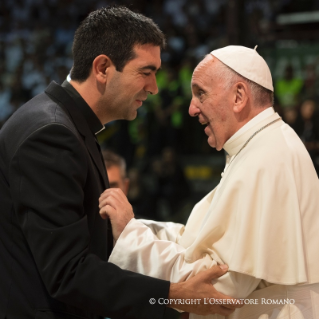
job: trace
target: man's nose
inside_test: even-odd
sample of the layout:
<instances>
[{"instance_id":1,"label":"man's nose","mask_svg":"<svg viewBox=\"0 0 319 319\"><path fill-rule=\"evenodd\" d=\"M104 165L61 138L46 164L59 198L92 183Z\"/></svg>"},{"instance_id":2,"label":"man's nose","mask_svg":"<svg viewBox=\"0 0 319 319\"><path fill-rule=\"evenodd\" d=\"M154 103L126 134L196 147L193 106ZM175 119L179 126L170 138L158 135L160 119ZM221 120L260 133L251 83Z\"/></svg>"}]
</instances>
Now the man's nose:
<instances>
[{"instance_id":1,"label":"man's nose","mask_svg":"<svg viewBox=\"0 0 319 319\"><path fill-rule=\"evenodd\" d=\"M194 99L192 99L189 107L189 115L193 117L198 116L200 112L199 108L197 107L195 101L194 103Z\"/></svg>"},{"instance_id":2,"label":"man's nose","mask_svg":"<svg viewBox=\"0 0 319 319\"><path fill-rule=\"evenodd\" d=\"M150 93L150 94L154 95L158 93L158 88L156 80L156 76L157 75L153 74L151 75L146 87L145 86L145 91Z\"/></svg>"}]
</instances>

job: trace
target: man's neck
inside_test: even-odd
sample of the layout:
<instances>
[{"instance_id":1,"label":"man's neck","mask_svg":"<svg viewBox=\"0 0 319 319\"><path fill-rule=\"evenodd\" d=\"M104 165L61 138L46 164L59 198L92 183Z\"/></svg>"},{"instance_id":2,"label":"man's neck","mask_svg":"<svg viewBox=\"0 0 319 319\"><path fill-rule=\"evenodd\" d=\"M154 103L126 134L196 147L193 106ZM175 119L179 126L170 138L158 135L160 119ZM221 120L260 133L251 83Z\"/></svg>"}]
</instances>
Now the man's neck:
<instances>
[{"instance_id":1,"label":"man's neck","mask_svg":"<svg viewBox=\"0 0 319 319\"><path fill-rule=\"evenodd\" d=\"M267 109L272 106L256 107L255 105L254 107L250 107L246 112L242 112L235 115L237 125L234 126L234 130L232 136L237 133L237 132L254 118Z\"/></svg>"},{"instance_id":2,"label":"man's neck","mask_svg":"<svg viewBox=\"0 0 319 319\"><path fill-rule=\"evenodd\" d=\"M234 131L233 135L229 138L227 142L231 140L236 137L250 127L250 124L253 124L254 122L258 122L258 120L264 118L264 116L267 116L274 113L274 111L273 107L269 106L269 107L258 108L256 112L252 113L250 117L240 125L237 127L236 131Z\"/></svg>"},{"instance_id":3,"label":"man's neck","mask_svg":"<svg viewBox=\"0 0 319 319\"><path fill-rule=\"evenodd\" d=\"M89 80L82 82L72 80L69 82L74 88L81 96L92 110L98 118L102 124L105 124L99 114L97 106L98 102L96 91L96 88L92 85L90 84Z\"/></svg>"}]
</instances>

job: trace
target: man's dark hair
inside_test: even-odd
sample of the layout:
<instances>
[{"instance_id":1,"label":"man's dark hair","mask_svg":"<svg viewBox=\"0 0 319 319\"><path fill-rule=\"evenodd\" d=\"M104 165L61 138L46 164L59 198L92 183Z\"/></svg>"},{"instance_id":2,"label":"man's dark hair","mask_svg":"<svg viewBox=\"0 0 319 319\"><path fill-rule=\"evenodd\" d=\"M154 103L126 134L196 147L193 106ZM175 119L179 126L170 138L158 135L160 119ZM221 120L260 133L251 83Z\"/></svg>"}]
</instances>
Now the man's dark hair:
<instances>
[{"instance_id":1,"label":"man's dark hair","mask_svg":"<svg viewBox=\"0 0 319 319\"><path fill-rule=\"evenodd\" d=\"M111 6L113 7L102 8L92 12L85 18L75 33L72 51L73 53L74 64L71 73L72 80L83 82L88 78L92 67L93 60L99 55L104 54L110 58L115 66L117 71L121 72L128 61L134 58L134 54L133 47L136 45L151 44L155 46L159 46L161 49L165 47L165 38L162 32L152 20L139 13L135 13L125 7L119 6Z\"/></svg>"}]
</instances>

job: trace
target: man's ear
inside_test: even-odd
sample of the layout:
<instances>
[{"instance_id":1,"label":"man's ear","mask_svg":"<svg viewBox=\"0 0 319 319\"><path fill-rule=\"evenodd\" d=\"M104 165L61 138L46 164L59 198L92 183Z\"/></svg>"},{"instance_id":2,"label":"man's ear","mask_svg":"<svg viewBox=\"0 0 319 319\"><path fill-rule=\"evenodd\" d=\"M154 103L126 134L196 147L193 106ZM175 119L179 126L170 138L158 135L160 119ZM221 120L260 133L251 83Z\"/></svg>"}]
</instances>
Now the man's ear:
<instances>
[{"instance_id":1,"label":"man's ear","mask_svg":"<svg viewBox=\"0 0 319 319\"><path fill-rule=\"evenodd\" d=\"M108 56L104 55L98 55L94 60L92 64L92 72L97 81L101 83L106 83L109 75L110 73L110 69L113 65L114 68L114 66L111 60Z\"/></svg>"},{"instance_id":2,"label":"man's ear","mask_svg":"<svg viewBox=\"0 0 319 319\"><path fill-rule=\"evenodd\" d=\"M236 113L240 113L244 108L247 104L248 100L248 87L246 83L242 82L237 82L234 88L235 92L235 99L233 107L233 111Z\"/></svg>"}]
</instances>

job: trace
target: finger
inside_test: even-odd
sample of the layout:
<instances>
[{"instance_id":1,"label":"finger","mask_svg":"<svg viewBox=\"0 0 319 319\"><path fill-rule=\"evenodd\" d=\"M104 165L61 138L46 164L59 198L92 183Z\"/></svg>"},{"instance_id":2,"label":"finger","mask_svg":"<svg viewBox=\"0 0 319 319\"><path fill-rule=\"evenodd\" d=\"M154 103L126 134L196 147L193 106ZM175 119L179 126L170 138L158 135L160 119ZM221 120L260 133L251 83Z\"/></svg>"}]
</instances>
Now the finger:
<instances>
[{"instance_id":1,"label":"finger","mask_svg":"<svg viewBox=\"0 0 319 319\"><path fill-rule=\"evenodd\" d=\"M103 200L101 204L101 208L108 205L113 207L116 211L123 211L126 205L123 202L123 201L117 198L112 195L110 196L109 196L104 200Z\"/></svg>"},{"instance_id":2,"label":"finger","mask_svg":"<svg viewBox=\"0 0 319 319\"><path fill-rule=\"evenodd\" d=\"M109 195L105 193L102 193L100 197L99 198L99 203L101 203L101 201L105 200Z\"/></svg>"},{"instance_id":3,"label":"finger","mask_svg":"<svg viewBox=\"0 0 319 319\"><path fill-rule=\"evenodd\" d=\"M114 192L110 192L110 193L103 195L103 197L101 196L99 200L99 208L101 208L106 205L111 205L112 202L113 209L114 208L120 207L123 205L128 204L128 202L126 198L122 198L115 193Z\"/></svg>"},{"instance_id":4,"label":"finger","mask_svg":"<svg viewBox=\"0 0 319 319\"><path fill-rule=\"evenodd\" d=\"M100 209L105 206L107 205L108 200L109 196L102 198L99 199L99 207Z\"/></svg>"},{"instance_id":5,"label":"finger","mask_svg":"<svg viewBox=\"0 0 319 319\"><path fill-rule=\"evenodd\" d=\"M105 199L101 197L99 199L99 208L101 209L104 205L104 201Z\"/></svg>"},{"instance_id":6,"label":"finger","mask_svg":"<svg viewBox=\"0 0 319 319\"><path fill-rule=\"evenodd\" d=\"M113 189L109 189L111 190L105 194L107 194L116 198L121 201L127 201L127 197L126 196L120 188L111 188Z\"/></svg>"},{"instance_id":7,"label":"finger","mask_svg":"<svg viewBox=\"0 0 319 319\"><path fill-rule=\"evenodd\" d=\"M116 213L116 210L112 207L108 205L105 206L100 209L100 215L102 219L106 219L108 216L111 220Z\"/></svg>"},{"instance_id":8,"label":"finger","mask_svg":"<svg viewBox=\"0 0 319 319\"><path fill-rule=\"evenodd\" d=\"M122 196L123 194L126 197L122 190L120 188L116 188L112 187L114 188L109 188L104 191L101 195L108 194L118 194Z\"/></svg>"},{"instance_id":9,"label":"finger","mask_svg":"<svg viewBox=\"0 0 319 319\"><path fill-rule=\"evenodd\" d=\"M109 188L106 189L102 192L100 196L102 196L108 189Z\"/></svg>"},{"instance_id":10,"label":"finger","mask_svg":"<svg viewBox=\"0 0 319 319\"><path fill-rule=\"evenodd\" d=\"M110 195L111 195L111 194L116 192L116 188L110 188L106 189L102 194L101 192L100 198L104 198Z\"/></svg>"},{"instance_id":11,"label":"finger","mask_svg":"<svg viewBox=\"0 0 319 319\"><path fill-rule=\"evenodd\" d=\"M211 283L212 279L214 279L218 278L223 275L228 271L228 266L226 265L214 265L213 267L209 269L204 271L197 275L202 275L204 280L210 283Z\"/></svg>"},{"instance_id":12,"label":"finger","mask_svg":"<svg viewBox=\"0 0 319 319\"><path fill-rule=\"evenodd\" d=\"M100 201L99 206L100 209L105 206L108 205L109 205L110 201L110 196L109 196L105 198Z\"/></svg>"},{"instance_id":13,"label":"finger","mask_svg":"<svg viewBox=\"0 0 319 319\"><path fill-rule=\"evenodd\" d=\"M104 197L106 197L112 194L118 193L120 189L116 188L109 188L107 189L99 196L103 198Z\"/></svg>"},{"instance_id":14,"label":"finger","mask_svg":"<svg viewBox=\"0 0 319 319\"><path fill-rule=\"evenodd\" d=\"M119 205L124 204L128 204L128 202L127 197L123 194L125 193L116 192L116 191L114 192L108 192L104 194L101 195L99 199L99 208L100 208L106 204L111 198L113 198L118 201ZM115 203L113 199L112 201Z\"/></svg>"}]
</instances>

